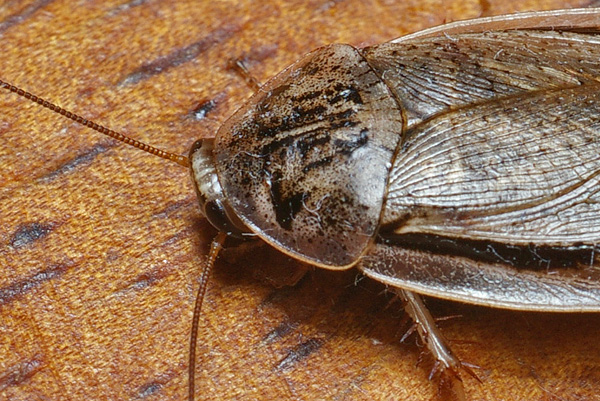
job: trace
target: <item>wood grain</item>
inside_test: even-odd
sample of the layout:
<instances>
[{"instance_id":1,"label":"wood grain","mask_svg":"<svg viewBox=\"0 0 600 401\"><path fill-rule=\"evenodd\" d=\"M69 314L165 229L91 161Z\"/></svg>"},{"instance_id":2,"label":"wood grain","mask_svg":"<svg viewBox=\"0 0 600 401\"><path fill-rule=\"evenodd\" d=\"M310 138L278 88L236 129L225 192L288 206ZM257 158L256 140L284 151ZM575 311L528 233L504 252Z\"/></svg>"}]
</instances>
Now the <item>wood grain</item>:
<instances>
[{"instance_id":1,"label":"wood grain","mask_svg":"<svg viewBox=\"0 0 600 401\"><path fill-rule=\"evenodd\" d=\"M178 166L125 147L2 92L0 104L0 400L183 400L186 395L188 338L198 273L215 232L199 215L188 172ZM262 82L311 49L334 41L366 46L451 20L516 11L585 6L587 1L402 0L394 1L221 1L113 0L95 1L9 0L0 5L1 77L111 127L165 149L184 154L199 137L209 137L251 92L244 80L227 66L230 59L243 59L252 74ZM434 400L437 388L427 377L432 363L426 356L419 364L420 350L412 337L403 344L398 342L408 327L399 304L390 302L383 287L350 271L341 273L311 270L294 286L277 287L302 267L267 247L246 245L224 252L209 288L201 325L197 377L198 399L213 400ZM480 366L481 385L467 376L464 383L473 400L600 400L600 315L518 313L429 300L436 316L462 315L440 324L448 337L456 340L455 351L466 361Z\"/></svg>"}]
</instances>

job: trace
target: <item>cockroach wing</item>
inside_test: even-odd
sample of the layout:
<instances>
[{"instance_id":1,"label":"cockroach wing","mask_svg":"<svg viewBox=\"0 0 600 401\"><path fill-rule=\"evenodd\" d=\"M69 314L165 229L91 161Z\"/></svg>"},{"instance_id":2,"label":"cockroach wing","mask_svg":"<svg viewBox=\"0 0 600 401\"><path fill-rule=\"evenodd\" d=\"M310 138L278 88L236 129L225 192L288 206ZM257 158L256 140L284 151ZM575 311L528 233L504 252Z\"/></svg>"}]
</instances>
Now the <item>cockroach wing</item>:
<instances>
[{"instance_id":1,"label":"cockroach wing","mask_svg":"<svg viewBox=\"0 0 600 401\"><path fill-rule=\"evenodd\" d=\"M456 21L447 24L436 26L400 37L390 42L397 43L411 41L416 38L451 36L456 34L489 32L494 31L504 31L527 30L597 32L600 27L600 8L559 9L544 11L522 12L511 14Z\"/></svg>"},{"instance_id":2,"label":"cockroach wing","mask_svg":"<svg viewBox=\"0 0 600 401\"><path fill-rule=\"evenodd\" d=\"M474 304L507 309L554 312L600 312L600 273L596 258L594 266L582 264L573 269L522 269L508 261L490 262L471 257L443 252L437 253L430 250L400 246L396 243L379 238L362 259L359 268L368 276L393 287L406 289L429 296ZM488 250L493 251L494 245L488 244ZM448 239L439 238L440 242Z\"/></svg>"},{"instance_id":3,"label":"cockroach wing","mask_svg":"<svg viewBox=\"0 0 600 401\"><path fill-rule=\"evenodd\" d=\"M345 45L334 45L313 51L270 81L222 126L216 137L215 156L217 172L227 200L240 218L261 238L293 256L317 265L332 268L342 268L355 263L376 232L392 158L402 133L402 115L388 88L371 69L355 48Z\"/></svg>"},{"instance_id":4,"label":"cockroach wing","mask_svg":"<svg viewBox=\"0 0 600 401\"><path fill-rule=\"evenodd\" d=\"M389 190L381 222L381 232L394 235L411 234L439 235L469 240L498 242L518 246L539 246L565 248L581 245L593 246L600 243L600 83L566 89L537 92L482 104L439 115L409 130L395 158L389 181Z\"/></svg>"},{"instance_id":5,"label":"cockroach wing","mask_svg":"<svg viewBox=\"0 0 600 401\"><path fill-rule=\"evenodd\" d=\"M406 123L409 128L439 113L479 103L534 91L557 89L596 82L600 74L600 37L592 31L584 33L547 31L515 30L509 31L488 31L477 33L458 33L433 37L419 37L387 43L363 49L362 53L374 70L378 72L394 94L406 115Z\"/></svg>"},{"instance_id":6,"label":"cockroach wing","mask_svg":"<svg viewBox=\"0 0 600 401\"><path fill-rule=\"evenodd\" d=\"M393 285L436 296L507 308L543 310L600 310L600 264L596 252L600 239L600 83L588 79L577 86L533 91L478 103L436 115L409 130L397 152L390 176L388 196L382 216L379 241L362 260L362 267L366 274Z\"/></svg>"}]
</instances>

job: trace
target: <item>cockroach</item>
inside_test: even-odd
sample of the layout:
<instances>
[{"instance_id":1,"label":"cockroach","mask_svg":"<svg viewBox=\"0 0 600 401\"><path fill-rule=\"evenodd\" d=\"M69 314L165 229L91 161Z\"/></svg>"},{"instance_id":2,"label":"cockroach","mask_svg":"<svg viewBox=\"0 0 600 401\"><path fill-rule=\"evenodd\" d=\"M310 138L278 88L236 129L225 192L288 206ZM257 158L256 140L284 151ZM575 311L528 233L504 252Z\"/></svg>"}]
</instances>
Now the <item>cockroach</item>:
<instances>
[{"instance_id":1,"label":"cockroach","mask_svg":"<svg viewBox=\"0 0 600 401\"><path fill-rule=\"evenodd\" d=\"M362 48L336 44L314 50L266 83L222 125L215 138L196 141L187 157L164 152L96 124L0 80L1 86L104 134L190 169L203 215L219 230L200 281L193 323L196 329L208 276L226 236L258 238L291 257L324 269L341 270L355 267L370 278L386 284L403 299L421 337L435 359L435 370L459 383L461 370L474 374L451 351L422 300L421 295L498 308L552 312L600 312L600 298L600 78L600 9L576 9L508 15L453 23L411 34L383 44ZM191 343L189 400L194 399L195 329ZM463 399L460 383L456 394Z\"/></svg>"}]
</instances>

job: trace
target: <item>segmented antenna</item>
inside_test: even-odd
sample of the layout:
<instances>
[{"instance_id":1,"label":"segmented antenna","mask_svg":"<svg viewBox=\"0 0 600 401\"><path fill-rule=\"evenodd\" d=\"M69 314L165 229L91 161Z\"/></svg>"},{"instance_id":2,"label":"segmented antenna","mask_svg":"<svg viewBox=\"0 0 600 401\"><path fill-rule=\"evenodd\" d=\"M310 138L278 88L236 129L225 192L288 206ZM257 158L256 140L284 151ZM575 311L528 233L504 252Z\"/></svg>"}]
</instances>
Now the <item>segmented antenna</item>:
<instances>
[{"instance_id":1,"label":"segmented antenna","mask_svg":"<svg viewBox=\"0 0 600 401\"><path fill-rule=\"evenodd\" d=\"M187 157L164 151L141 142L105 127L62 108L37 96L32 94L4 81L0 80L0 86L7 90L32 101L63 116L103 134L146 152L174 162L182 166L187 167L191 166Z\"/></svg>"},{"instance_id":2,"label":"segmented antenna","mask_svg":"<svg viewBox=\"0 0 600 401\"><path fill-rule=\"evenodd\" d=\"M212 270L217 257L222 248L227 237L227 233L220 232L212 242L209 254L201 273L199 289L198 289L194 308L190 341L189 363L188 372L188 401L193 401L195 398L195 378L196 356L196 347L201 310L204 297Z\"/></svg>"}]
</instances>

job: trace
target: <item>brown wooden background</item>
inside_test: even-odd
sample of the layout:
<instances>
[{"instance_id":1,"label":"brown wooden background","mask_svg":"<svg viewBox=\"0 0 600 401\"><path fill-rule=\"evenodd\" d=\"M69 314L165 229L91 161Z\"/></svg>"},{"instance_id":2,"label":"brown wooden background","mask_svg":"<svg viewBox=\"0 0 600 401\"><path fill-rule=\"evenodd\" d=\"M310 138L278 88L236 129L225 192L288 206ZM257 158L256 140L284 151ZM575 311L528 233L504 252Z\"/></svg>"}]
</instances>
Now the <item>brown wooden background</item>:
<instances>
[{"instance_id":1,"label":"brown wooden background","mask_svg":"<svg viewBox=\"0 0 600 401\"><path fill-rule=\"evenodd\" d=\"M2 92L0 97L0 400L183 400L186 394L188 337L198 274L214 231L199 215L187 170L125 147ZM198 137L212 136L220 124L252 92L240 76L226 67L230 59L243 59L253 75L264 81L309 50L334 41L366 46L451 20L523 10L586 6L591 1L399 0L292 1L42 0L4 0L0 6L0 77L56 101L88 117L169 150L184 153ZM350 272L310 271L296 286L275 288L298 265L265 246L232 250L224 254L208 291L200 336L197 381L199 400L432 400L437 386L426 379L432 362L426 358L418 366L419 350L413 337L403 344L397 342L406 329L398 303L390 306L381 286ZM600 315L559 315L510 312L429 300L435 315L463 315L441 324L448 338L459 340L454 349L464 360L481 366L482 385L467 377L464 382L473 400L600 400Z\"/></svg>"}]
</instances>

